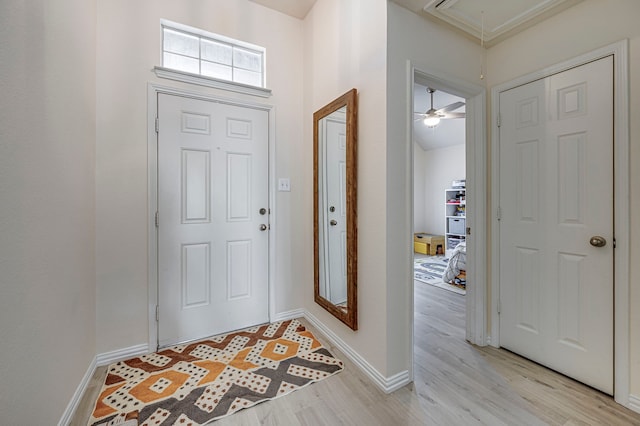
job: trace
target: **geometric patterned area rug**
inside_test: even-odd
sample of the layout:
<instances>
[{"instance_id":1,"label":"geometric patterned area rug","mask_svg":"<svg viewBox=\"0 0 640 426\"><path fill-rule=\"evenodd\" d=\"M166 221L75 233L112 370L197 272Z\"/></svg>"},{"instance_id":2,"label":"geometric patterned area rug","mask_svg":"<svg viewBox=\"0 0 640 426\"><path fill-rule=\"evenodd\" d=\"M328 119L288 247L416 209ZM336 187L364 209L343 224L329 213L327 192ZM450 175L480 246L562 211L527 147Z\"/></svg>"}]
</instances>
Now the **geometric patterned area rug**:
<instances>
[{"instance_id":1,"label":"geometric patterned area rug","mask_svg":"<svg viewBox=\"0 0 640 426\"><path fill-rule=\"evenodd\" d=\"M448 264L448 259L443 256L431 256L427 258L414 259L414 279L437 287L463 295L466 294L466 290L455 285L443 282L442 278Z\"/></svg>"},{"instance_id":2,"label":"geometric patterned area rug","mask_svg":"<svg viewBox=\"0 0 640 426\"><path fill-rule=\"evenodd\" d=\"M309 331L297 319L250 328L192 343L177 346L110 365L107 375L89 422L90 425L201 425L265 401L282 396L337 373L343 369L343 362L333 357Z\"/></svg>"}]
</instances>

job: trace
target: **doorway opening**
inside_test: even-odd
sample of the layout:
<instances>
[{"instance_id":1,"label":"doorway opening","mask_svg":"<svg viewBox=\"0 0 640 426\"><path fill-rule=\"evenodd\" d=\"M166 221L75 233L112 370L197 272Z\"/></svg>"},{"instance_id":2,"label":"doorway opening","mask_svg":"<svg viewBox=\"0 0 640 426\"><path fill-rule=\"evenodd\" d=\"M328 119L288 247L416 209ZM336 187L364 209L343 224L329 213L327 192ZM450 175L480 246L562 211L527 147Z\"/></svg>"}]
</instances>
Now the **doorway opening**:
<instances>
[{"instance_id":1,"label":"doorway opening","mask_svg":"<svg viewBox=\"0 0 640 426\"><path fill-rule=\"evenodd\" d=\"M411 281L411 303L408 307L412 313L413 326L410 352L413 358L411 377L414 378L423 355L420 348L426 333L449 333L451 322L457 322L456 343L463 347L470 343L481 346L487 345L486 326L486 214L486 123L485 116L486 100L484 87L446 76L439 76L411 66L410 83L410 114L409 131L412 156L408 165L412 172L410 176L412 189L411 236L413 248L408 264L414 277L422 271L416 270L416 263L431 263L427 268L433 282L448 287L451 291L415 279ZM433 321L429 321L429 327L439 323L442 328L425 330L419 321L429 319L421 309L427 306L432 307L436 304L446 312L442 314L432 312ZM431 109L444 115L436 127L425 126L424 120ZM457 318L444 319L452 314Z\"/></svg>"},{"instance_id":2,"label":"doorway opening","mask_svg":"<svg viewBox=\"0 0 640 426\"><path fill-rule=\"evenodd\" d=\"M484 87L448 76L430 73L412 65L408 87L410 95L408 129L411 156L408 167L411 171L409 177L412 189L411 208L411 234L412 242L420 232L436 232L446 239L441 250L444 258L453 255L455 242L458 246L463 238L466 246L465 261L465 296L412 279L409 309L411 313L412 327L410 352L412 357L410 377L417 385L431 374L425 366L438 364L441 354L473 355L472 345L487 346L486 321L486 151L486 94ZM457 143L444 149L457 153L453 168L450 160L439 159L436 150L424 150L417 140L414 122L414 111L423 112L431 109L431 94L426 88L431 88L449 97L442 100L440 105L434 95L434 109L442 108L459 102L464 102L464 118L443 119L440 123L462 126L462 134ZM419 219L419 210L426 210L428 206L415 198L420 192L424 193L426 182L426 172L421 164L428 161L437 162L437 167L455 169L455 174L447 177L429 203L440 221L439 227L428 231L426 218ZM422 106L414 103L414 91L425 91ZM412 250L408 265L414 269L416 253ZM425 185L421 187L413 173L424 176ZM447 233L459 238L447 247ZM448 218L457 220L451 220L454 229L447 229ZM460 274L454 271L453 283ZM435 253L438 254L438 242L435 242ZM466 185L461 189L462 179ZM446 200L451 200L449 207ZM462 206L464 200L464 216ZM464 217L464 225L460 221Z\"/></svg>"},{"instance_id":3,"label":"doorway opening","mask_svg":"<svg viewBox=\"0 0 640 426\"><path fill-rule=\"evenodd\" d=\"M413 167L413 234L414 356L416 375L421 378L426 373L420 368L424 361L438 358L437 354L445 348L447 352L459 354L467 351L469 346L466 340L467 308L467 198L466 99L436 86L433 82L416 75L413 86L413 115L412 119Z\"/></svg>"},{"instance_id":4,"label":"doorway opening","mask_svg":"<svg viewBox=\"0 0 640 426\"><path fill-rule=\"evenodd\" d=\"M419 292L424 285L430 285L449 292L452 299L459 299L466 294L466 149L465 99L461 97L425 85L420 81L416 81L413 88L414 100L413 132L414 154L414 221L413 225L414 267L415 290Z\"/></svg>"}]
</instances>

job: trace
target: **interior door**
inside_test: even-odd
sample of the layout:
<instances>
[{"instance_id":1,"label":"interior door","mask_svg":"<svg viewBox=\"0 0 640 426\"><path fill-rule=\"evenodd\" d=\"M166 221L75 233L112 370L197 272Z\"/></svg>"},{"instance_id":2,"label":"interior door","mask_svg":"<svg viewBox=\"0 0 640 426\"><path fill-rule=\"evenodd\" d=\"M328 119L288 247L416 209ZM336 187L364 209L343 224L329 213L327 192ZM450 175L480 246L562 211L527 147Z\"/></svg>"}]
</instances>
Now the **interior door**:
<instances>
[{"instance_id":1,"label":"interior door","mask_svg":"<svg viewBox=\"0 0 640 426\"><path fill-rule=\"evenodd\" d=\"M501 124L499 130L500 172L500 345L609 394L613 394L613 258L614 254L613 201L613 59L609 57L502 92L499 99Z\"/></svg>"},{"instance_id":2,"label":"interior door","mask_svg":"<svg viewBox=\"0 0 640 426\"><path fill-rule=\"evenodd\" d=\"M337 306L347 302L346 282L347 276L346 258L346 221L347 217L346 208L346 118L345 111L339 110L334 112L324 120L326 136L325 153L326 158L323 163L326 168L324 175L326 180L326 199L324 205L327 210L325 214L326 221L325 225L327 238L327 257L328 279L327 299Z\"/></svg>"},{"instance_id":3,"label":"interior door","mask_svg":"<svg viewBox=\"0 0 640 426\"><path fill-rule=\"evenodd\" d=\"M166 94L158 94L158 268L159 290L159 345L163 346L192 340L262 323L268 321L268 111Z\"/></svg>"}]
</instances>

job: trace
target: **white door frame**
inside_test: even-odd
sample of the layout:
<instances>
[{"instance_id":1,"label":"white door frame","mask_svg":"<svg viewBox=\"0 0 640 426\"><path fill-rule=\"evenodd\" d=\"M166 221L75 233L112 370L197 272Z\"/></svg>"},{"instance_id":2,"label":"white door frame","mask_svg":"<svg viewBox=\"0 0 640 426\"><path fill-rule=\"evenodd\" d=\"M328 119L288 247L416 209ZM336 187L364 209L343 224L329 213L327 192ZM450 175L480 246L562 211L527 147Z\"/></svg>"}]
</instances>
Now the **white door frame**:
<instances>
[{"instance_id":1,"label":"white door frame","mask_svg":"<svg viewBox=\"0 0 640 426\"><path fill-rule=\"evenodd\" d=\"M158 324L156 311L158 303L158 247L157 228L155 224L155 215L158 209L158 167L156 121L158 106L158 93L166 94L191 98L218 103L263 110L267 112L269 129L268 142L268 160L269 192L268 196L270 213L269 218L270 229L269 233L268 254L269 320L273 321L275 310L275 290L274 286L275 262L276 201L275 192L272 187L275 180L275 120L274 107L270 105L237 100L207 93L196 92L148 83L147 92L148 115L147 120L148 182L148 318L149 325L148 351L153 352L157 350L158 344Z\"/></svg>"},{"instance_id":2,"label":"white door frame","mask_svg":"<svg viewBox=\"0 0 640 426\"><path fill-rule=\"evenodd\" d=\"M411 157L409 165L411 180L411 195L410 218L412 230L414 221L413 194L414 159L413 108L414 104L413 89L415 81L466 99L466 136L465 140L466 158L467 206L466 214L467 226L471 228L471 234L467 236L467 249L468 281L474 284L467 288L466 299L466 338L470 343L481 346L487 345L486 330L486 302L487 298L486 269L487 262L486 257L486 196L487 192L486 175L487 166L486 157L486 92L484 87L451 77L441 73L430 71L428 66L419 65L408 61L408 97L410 101L408 107L408 131ZM413 380L414 350L414 321L412 320L410 343L411 360L410 379ZM414 282L412 273L409 310L410 318L414 318ZM407 267L413 269L413 259L410 258Z\"/></svg>"},{"instance_id":3,"label":"white door frame","mask_svg":"<svg viewBox=\"0 0 640 426\"><path fill-rule=\"evenodd\" d=\"M630 217L629 194L629 99L628 40L623 40L577 57L516 79L493 88L491 93L492 117L499 117L499 101L500 93L518 86L612 55L614 60L614 236L616 245L614 257L614 397L617 402L625 406L629 406L629 362L629 325L630 321L629 304L630 297L629 286ZM496 118L492 124L492 215L492 271L500 271L500 257L499 244L500 232L498 219L499 195L499 149L499 131ZM500 347L498 308L500 285L498 272L494 272L491 287L491 324L490 344L495 347Z\"/></svg>"}]
</instances>

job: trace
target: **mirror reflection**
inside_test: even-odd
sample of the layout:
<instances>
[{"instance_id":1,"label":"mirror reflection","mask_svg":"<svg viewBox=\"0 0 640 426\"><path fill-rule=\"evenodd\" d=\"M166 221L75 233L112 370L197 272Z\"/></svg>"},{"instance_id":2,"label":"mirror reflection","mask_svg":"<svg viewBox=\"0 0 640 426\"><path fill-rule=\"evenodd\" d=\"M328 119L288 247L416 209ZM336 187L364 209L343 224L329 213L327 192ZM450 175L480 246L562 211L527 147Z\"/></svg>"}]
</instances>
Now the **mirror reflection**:
<instances>
[{"instance_id":1,"label":"mirror reflection","mask_svg":"<svg viewBox=\"0 0 640 426\"><path fill-rule=\"evenodd\" d=\"M314 113L314 209L315 301L355 331L357 327L357 261L356 246L357 242L356 185L356 136L357 120L356 101L357 91L353 89Z\"/></svg>"},{"instance_id":2,"label":"mirror reflection","mask_svg":"<svg viewBox=\"0 0 640 426\"><path fill-rule=\"evenodd\" d=\"M319 289L320 295L336 306L344 309L348 307L347 292L347 284L346 221L347 217L346 204L346 119L347 107L345 106L321 119L319 123L319 141L318 152L320 160L318 170L319 208L318 212L319 230L319 248L320 254L319 263L320 285Z\"/></svg>"}]
</instances>

